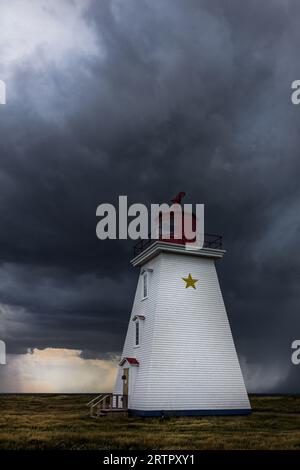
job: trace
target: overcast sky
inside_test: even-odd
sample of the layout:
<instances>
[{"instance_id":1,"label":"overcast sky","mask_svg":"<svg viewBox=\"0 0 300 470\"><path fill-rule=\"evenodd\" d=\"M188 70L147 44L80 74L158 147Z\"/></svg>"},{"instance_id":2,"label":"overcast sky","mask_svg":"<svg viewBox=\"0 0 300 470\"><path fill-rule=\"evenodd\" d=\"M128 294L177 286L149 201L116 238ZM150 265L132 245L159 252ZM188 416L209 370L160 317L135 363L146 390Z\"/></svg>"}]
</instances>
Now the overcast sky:
<instances>
[{"instance_id":1,"label":"overcast sky","mask_svg":"<svg viewBox=\"0 0 300 470\"><path fill-rule=\"evenodd\" d=\"M117 357L121 351L132 304L138 273L130 264L133 241L99 241L96 237L96 207L103 202L115 203L120 194L127 194L130 202L154 203L167 202L179 191L187 192L186 202L205 204L206 231L223 234L227 254L218 264L219 276L238 353L249 390L260 392L300 392L300 368L291 364L291 342L300 338L300 264L299 260L300 202L300 108L291 104L291 82L300 78L300 3L296 0L276 0L243 2L238 0L54 0L0 0L0 79L7 81L7 104L0 106L0 337L7 344L8 364L0 367L0 391L99 391L111 388Z\"/></svg>"}]
</instances>

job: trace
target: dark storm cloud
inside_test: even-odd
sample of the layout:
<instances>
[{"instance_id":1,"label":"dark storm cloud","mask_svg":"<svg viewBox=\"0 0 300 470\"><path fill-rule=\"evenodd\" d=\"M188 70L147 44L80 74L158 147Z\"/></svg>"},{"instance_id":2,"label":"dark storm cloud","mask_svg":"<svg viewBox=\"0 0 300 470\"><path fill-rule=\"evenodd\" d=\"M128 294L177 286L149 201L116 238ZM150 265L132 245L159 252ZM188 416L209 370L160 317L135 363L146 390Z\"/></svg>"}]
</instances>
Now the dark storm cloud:
<instances>
[{"instance_id":1,"label":"dark storm cloud","mask_svg":"<svg viewBox=\"0 0 300 470\"><path fill-rule=\"evenodd\" d=\"M296 256L299 230L299 109L290 103L290 83L300 77L298 54L300 7L296 1L251 2L227 1L140 1L92 3L80 16L81 50L69 48L58 60L56 49L43 51L43 46L34 49L10 71L8 85L12 98L5 108L1 108L0 171L1 192L0 273L0 299L3 305L4 331L11 352L20 352L30 347L58 347L83 349L89 356L120 351L133 296L137 273L129 266L132 242L100 242L95 235L97 205L102 202L117 202L118 194L127 194L130 202L164 202L180 190L186 190L188 202L205 202L206 229L224 234L228 255L218 265L226 304L238 350L254 391L299 390L300 386L300 369L290 366L290 343L300 334L299 307L299 261ZM268 377L268 390L263 382Z\"/></svg>"}]
</instances>

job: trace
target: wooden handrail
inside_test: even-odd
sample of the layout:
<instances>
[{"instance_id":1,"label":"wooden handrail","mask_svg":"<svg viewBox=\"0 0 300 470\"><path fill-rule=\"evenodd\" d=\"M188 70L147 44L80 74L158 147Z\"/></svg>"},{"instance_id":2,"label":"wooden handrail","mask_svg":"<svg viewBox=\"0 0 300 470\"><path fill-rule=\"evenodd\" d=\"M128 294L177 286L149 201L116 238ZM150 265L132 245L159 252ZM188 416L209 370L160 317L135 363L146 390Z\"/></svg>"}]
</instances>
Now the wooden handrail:
<instances>
[{"instance_id":1,"label":"wooden handrail","mask_svg":"<svg viewBox=\"0 0 300 470\"><path fill-rule=\"evenodd\" d=\"M99 413L101 409L109 408L111 409L120 410L124 409L125 411L127 408L128 401L128 397L121 394L105 393L107 394L101 394L91 400L90 401L87 405L90 406L90 414L93 418L94 416L93 410L97 407L99 408L98 413ZM109 403L106 402L109 397ZM114 404L114 398L116 399ZM105 404L102 407L101 404ZM121 400L118 399L121 398ZM126 406L123 405L126 404Z\"/></svg>"},{"instance_id":2,"label":"wooden handrail","mask_svg":"<svg viewBox=\"0 0 300 470\"><path fill-rule=\"evenodd\" d=\"M92 404L91 407L93 407L97 406L106 399L108 399L106 398L112 395L111 393L107 394L103 394L99 399L99 400Z\"/></svg>"},{"instance_id":3,"label":"wooden handrail","mask_svg":"<svg viewBox=\"0 0 300 470\"><path fill-rule=\"evenodd\" d=\"M99 395L95 397L90 401L88 402L86 406L91 406L93 403L95 401L101 397L102 396L104 395L102 394Z\"/></svg>"}]
</instances>

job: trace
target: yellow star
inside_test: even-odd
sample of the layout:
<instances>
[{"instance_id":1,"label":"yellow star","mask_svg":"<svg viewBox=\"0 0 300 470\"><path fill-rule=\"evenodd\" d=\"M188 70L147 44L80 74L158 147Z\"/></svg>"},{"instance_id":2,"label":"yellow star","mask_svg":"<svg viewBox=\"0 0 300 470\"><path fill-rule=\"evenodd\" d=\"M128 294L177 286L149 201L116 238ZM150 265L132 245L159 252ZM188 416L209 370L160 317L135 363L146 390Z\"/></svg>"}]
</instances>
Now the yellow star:
<instances>
[{"instance_id":1,"label":"yellow star","mask_svg":"<svg viewBox=\"0 0 300 470\"><path fill-rule=\"evenodd\" d=\"M182 278L186 283L186 288L190 287L194 287L192 288L196 289L195 284L197 281L198 283L198 279L193 279L190 273L187 278Z\"/></svg>"}]
</instances>

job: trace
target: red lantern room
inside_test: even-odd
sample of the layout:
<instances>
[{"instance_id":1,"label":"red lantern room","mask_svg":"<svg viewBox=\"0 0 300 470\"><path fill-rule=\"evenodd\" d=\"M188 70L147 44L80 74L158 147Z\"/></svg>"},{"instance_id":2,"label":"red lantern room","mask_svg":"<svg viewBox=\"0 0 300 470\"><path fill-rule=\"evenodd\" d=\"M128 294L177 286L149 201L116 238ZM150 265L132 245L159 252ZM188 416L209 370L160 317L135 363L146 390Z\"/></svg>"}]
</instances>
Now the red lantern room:
<instances>
[{"instance_id":1,"label":"red lantern room","mask_svg":"<svg viewBox=\"0 0 300 470\"><path fill-rule=\"evenodd\" d=\"M181 199L185 196L185 192L181 192L171 201L174 205L166 211L160 212L156 221L158 229L158 239L170 243L174 243L184 245L187 243L191 243L195 241L195 235L197 221L196 216L193 212L188 212L181 207Z\"/></svg>"},{"instance_id":2,"label":"red lantern room","mask_svg":"<svg viewBox=\"0 0 300 470\"><path fill-rule=\"evenodd\" d=\"M134 256L138 255L154 243L158 241L166 243L172 243L182 245L191 244L196 241L197 215L191 211L188 211L186 205L182 207L181 201L185 195L185 192L181 192L171 201L174 207L166 205L166 211L163 210L163 205L161 205L161 209L154 222L154 234L149 234L149 239L142 239L137 242L134 247ZM222 249L222 236L214 234L205 233L203 247L218 249Z\"/></svg>"}]
</instances>

